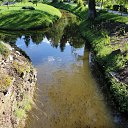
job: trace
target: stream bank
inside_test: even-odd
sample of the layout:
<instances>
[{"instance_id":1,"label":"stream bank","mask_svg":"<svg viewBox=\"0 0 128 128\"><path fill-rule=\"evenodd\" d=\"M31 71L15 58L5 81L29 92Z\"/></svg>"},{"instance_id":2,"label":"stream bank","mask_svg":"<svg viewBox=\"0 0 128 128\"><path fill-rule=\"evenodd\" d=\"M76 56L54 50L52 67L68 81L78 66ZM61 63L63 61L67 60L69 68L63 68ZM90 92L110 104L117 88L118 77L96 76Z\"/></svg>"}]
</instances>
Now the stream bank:
<instances>
[{"instance_id":1,"label":"stream bank","mask_svg":"<svg viewBox=\"0 0 128 128\"><path fill-rule=\"evenodd\" d=\"M96 81L94 76L92 75L88 60L88 51L86 48L85 41L81 36L79 31L77 21L75 24L75 17L70 15L70 13L66 12L66 17L63 17L55 23L53 27L48 30L41 32L35 31L31 33L5 32L0 33L0 37L2 41L10 42L10 44L15 45L24 51L29 57L36 68L38 72L37 78L38 85L37 83L36 95L34 98L35 104L30 112L29 112L25 128L41 128L45 126L45 128L74 128L79 127L83 128L87 127L96 128L102 127L107 128L123 128L128 124L125 122L120 122L116 116L112 116L110 108L106 105L106 101L103 96ZM19 111L18 115L22 115L23 111Z\"/></svg>"},{"instance_id":2,"label":"stream bank","mask_svg":"<svg viewBox=\"0 0 128 128\"><path fill-rule=\"evenodd\" d=\"M25 122L27 115L27 110L28 112L31 108L31 104L33 104L33 98L36 82L36 71L32 66L29 60L24 57L21 53L13 48L9 45L2 42L0 42L3 46L4 44L7 50L8 48L9 54L5 57L4 55L0 54L0 109L0 128L14 128L23 127L25 126Z\"/></svg>"},{"instance_id":3,"label":"stream bank","mask_svg":"<svg viewBox=\"0 0 128 128\"><path fill-rule=\"evenodd\" d=\"M118 107L119 111L124 112L122 113L128 112L128 102L127 98L128 90L127 78L128 56L127 42L128 32L128 27L127 23L128 19L127 17L123 17L109 13L104 10L102 10L98 12L98 16L95 20L91 22L87 20L87 8L83 6L81 7L73 6L70 4L58 3L56 3L52 6L70 11L80 17L82 20L80 27L80 32L83 37L87 40L86 44L91 46L91 48L94 53L96 62L99 63L101 69L102 69L105 80L107 84L106 85L113 96L117 107Z\"/></svg>"}]
</instances>

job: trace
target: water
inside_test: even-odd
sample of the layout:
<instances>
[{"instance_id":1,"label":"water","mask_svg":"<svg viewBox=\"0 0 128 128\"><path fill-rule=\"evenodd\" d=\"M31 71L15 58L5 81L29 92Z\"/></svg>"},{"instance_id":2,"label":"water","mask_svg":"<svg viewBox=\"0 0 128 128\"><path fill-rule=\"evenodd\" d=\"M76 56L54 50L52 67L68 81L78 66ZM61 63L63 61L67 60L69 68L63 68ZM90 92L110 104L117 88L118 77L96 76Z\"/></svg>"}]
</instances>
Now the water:
<instances>
[{"instance_id":1,"label":"water","mask_svg":"<svg viewBox=\"0 0 128 128\"><path fill-rule=\"evenodd\" d=\"M84 128L88 126L98 128L102 127L109 128L114 128L112 121L111 116L103 101L103 97L98 90L97 85L90 71L88 60L88 51L83 48L73 49L67 42L64 52L60 52L59 48L55 49L51 47L50 43L44 38L43 42L40 45L36 46L30 42L29 48L25 48L24 46L20 46L21 43L18 39L17 44L20 48L24 49L33 61L33 63L37 69L38 73L38 89L36 93L38 95L35 97L36 107L31 111L28 119L26 128L80 128Z\"/></svg>"},{"instance_id":2,"label":"water","mask_svg":"<svg viewBox=\"0 0 128 128\"><path fill-rule=\"evenodd\" d=\"M76 18L66 14L69 18L67 19L66 17L57 22L53 27L47 30L43 31L35 31L31 33L27 32L23 34L22 32L16 33L5 32L3 32L0 36L3 40L17 46L24 51L28 55L32 62L38 73L37 78L37 88L35 93L33 109L28 113L28 117L26 123L26 128L118 128L116 127L124 128L124 125L120 123L121 119L117 115L113 116L111 109L108 107L100 89L91 72L88 60L88 50L86 49L85 42L80 36L75 22Z\"/></svg>"}]
</instances>

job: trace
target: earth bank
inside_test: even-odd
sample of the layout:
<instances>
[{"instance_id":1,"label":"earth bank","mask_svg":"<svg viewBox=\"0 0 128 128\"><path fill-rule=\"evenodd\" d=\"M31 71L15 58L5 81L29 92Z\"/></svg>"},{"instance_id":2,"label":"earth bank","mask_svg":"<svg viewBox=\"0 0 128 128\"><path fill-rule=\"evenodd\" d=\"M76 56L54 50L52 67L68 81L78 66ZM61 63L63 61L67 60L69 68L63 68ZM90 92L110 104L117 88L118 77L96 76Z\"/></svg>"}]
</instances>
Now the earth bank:
<instances>
[{"instance_id":1,"label":"earth bank","mask_svg":"<svg viewBox=\"0 0 128 128\"><path fill-rule=\"evenodd\" d=\"M87 12L88 12L86 7L82 6L81 7L73 6L70 4L58 3L54 3L53 6L70 11L80 17L82 21L80 27L80 32L83 37L87 40L87 45L91 45L91 50L93 51L95 56L94 60L99 64L101 69L102 69L103 73L105 79L104 79L107 84L106 85L111 93L115 100L116 105L119 110L124 113L128 112L128 102L127 98L128 90L128 85L127 83L128 79L127 75L128 59L128 51L127 46L128 46L127 42L128 32L128 17L125 17L109 13L105 10L102 10L98 12L98 14L97 18L93 21L89 21L88 18Z\"/></svg>"},{"instance_id":2,"label":"earth bank","mask_svg":"<svg viewBox=\"0 0 128 128\"><path fill-rule=\"evenodd\" d=\"M0 128L17 128L20 126L24 127L25 125L25 120L27 116L26 114L31 108L31 104L33 104L33 99L34 91L36 83L36 71L32 66L29 60L24 57L21 53L10 46L6 44L5 48L6 46L9 51L8 57L7 55L6 57L2 54L0 54L0 73L1 71L0 78L0 122ZM3 42L0 42L3 45L5 45Z\"/></svg>"}]
</instances>

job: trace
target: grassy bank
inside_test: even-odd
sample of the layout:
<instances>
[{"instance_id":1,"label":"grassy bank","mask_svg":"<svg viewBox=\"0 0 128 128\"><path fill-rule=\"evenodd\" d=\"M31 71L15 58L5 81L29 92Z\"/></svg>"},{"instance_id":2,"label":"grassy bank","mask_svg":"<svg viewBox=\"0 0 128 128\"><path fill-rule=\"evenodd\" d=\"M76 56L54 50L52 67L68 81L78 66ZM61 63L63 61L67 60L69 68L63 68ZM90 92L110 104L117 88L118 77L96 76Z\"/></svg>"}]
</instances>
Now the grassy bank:
<instances>
[{"instance_id":1,"label":"grassy bank","mask_svg":"<svg viewBox=\"0 0 128 128\"><path fill-rule=\"evenodd\" d=\"M19 4L10 5L8 10L7 6L0 6L0 29L13 30L20 30L37 29L47 27L52 25L57 19L61 17L61 14L59 10L49 5L39 3L37 6L32 4L33 3L17 3ZM36 10L22 9L22 7L24 7L29 7L27 6L36 8L34 9Z\"/></svg>"},{"instance_id":2,"label":"grassy bank","mask_svg":"<svg viewBox=\"0 0 128 128\"><path fill-rule=\"evenodd\" d=\"M123 42L122 46L120 40L118 44L118 40L123 39L124 35L125 35L125 31L127 31L128 17L124 17L117 15L112 14L105 11L99 11L98 14L97 19L96 17L95 21L91 22L87 20L87 10L84 6L78 8L77 6L66 4L60 3L62 4L52 4L56 7L67 10L73 13L74 13L82 19L82 21L80 27L80 31L82 35L87 41L87 43L91 44L92 49L95 54L96 58L95 57L96 60L100 65L104 72L105 76L105 77L108 81L107 80L107 84L114 97L118 107L120 111L124 112L128 112L128 85L124 83L114 80L110 74L112 72L117 72L125 68L127 64L128 60L128 55L127 50L128 52L128 47L127 42Z\"/></svg>"}]
</instances>

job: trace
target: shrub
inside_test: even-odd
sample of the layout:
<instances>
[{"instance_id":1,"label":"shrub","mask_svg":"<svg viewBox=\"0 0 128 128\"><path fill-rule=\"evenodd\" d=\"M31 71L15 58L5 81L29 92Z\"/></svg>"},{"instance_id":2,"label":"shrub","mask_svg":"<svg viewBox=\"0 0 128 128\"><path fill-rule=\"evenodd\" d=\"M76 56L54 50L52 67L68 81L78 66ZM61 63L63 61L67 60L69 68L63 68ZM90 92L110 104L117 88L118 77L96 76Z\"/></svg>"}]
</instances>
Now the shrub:
<instances>
[{"instance_id":1,"label":"shrub","mask_svg":"<svg viewBox=\"0 0 128 128\"><path fill-rule=\"evenodd\" d=\"M108 9L112 9L112 5L107 5L106 8Z\"/></svg>"},{"instance_id":2,"label":"shrub","mask_svg":"<svg viewBox=\"0 0 128 128\"><path fill-rule=\"evenodd\" d=\"M77 6L80 7L84 5L83 2L83 0L77 0Z\"/></svg>"},{"instance_id":3,"label":"shrub","mask_svg":"<svg viewBox=\"0 0 128 128\"><path fill-rule=\"evenodd\" d=\"M122 5L120 5L119 11L123 12L127 12L127 8L126 8Z\"/></svg>"},{"instance_id":4,"label":"shrub","mask_svg":"<svg viewBox=\"0 0 128 128\"><path fill-rule=\"evenodd\" d=\"M118 5L113 5L113 9L114 11L118 11L120 6Z\"/></svg>"}]
</instances>

